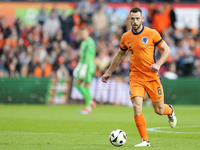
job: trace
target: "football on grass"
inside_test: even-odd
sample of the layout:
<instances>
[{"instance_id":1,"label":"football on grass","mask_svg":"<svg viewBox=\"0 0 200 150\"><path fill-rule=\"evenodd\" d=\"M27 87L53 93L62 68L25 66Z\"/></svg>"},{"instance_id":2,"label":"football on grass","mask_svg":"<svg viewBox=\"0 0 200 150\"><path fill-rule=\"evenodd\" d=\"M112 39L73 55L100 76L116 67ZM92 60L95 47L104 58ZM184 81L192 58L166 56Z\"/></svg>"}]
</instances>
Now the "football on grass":
<instances>
[{"instance_id":1,"label":"football on grass","mask_svg":"<svg viewBox=\"0 0 200 150\"><path fill-rule=\"evenodd\" d=\"M119 129L115 129L117 130L113 130L110 135L109 138L110 141L112 145L120 147L118 146L120 146L124 145L126 142L127 138L126 134L123 130Z\"/></svg>"}]
</instances>

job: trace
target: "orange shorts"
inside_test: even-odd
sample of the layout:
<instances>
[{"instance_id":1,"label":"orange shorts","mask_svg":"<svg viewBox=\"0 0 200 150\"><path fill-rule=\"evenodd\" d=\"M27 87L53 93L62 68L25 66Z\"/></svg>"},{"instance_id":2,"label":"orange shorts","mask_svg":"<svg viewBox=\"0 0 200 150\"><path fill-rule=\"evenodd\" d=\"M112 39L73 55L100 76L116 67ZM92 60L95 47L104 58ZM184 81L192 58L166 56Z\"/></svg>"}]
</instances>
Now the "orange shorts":
<instances>
[{"instance_id":1,"label":"orange shorts","mask_svg":"<svg viewBox=\"0 0 200 150\"><path fill-rule=\"evenodd\" d=\"M145 91L147 92L148 96L152 101L153 102L159 102L164 100L164 96L163 89L161 82L161 80L159 79L151 81L130 81L130 89L129 94L130 92L130 98L132 98L136 96L144 97L142 98L144 99L145 97Z\"/></svg>"}]
</instances>

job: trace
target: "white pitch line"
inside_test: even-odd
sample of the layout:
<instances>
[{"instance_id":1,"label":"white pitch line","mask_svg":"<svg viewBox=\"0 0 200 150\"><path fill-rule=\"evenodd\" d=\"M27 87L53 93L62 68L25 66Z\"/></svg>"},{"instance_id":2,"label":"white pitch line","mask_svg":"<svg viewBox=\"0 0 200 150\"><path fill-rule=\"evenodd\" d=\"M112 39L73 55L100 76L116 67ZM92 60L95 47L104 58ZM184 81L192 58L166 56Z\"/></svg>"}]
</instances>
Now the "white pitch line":
<instances>
[{"instance_id":1,"label":"white pitch line","mask_svg":"<svg viewBox=\"0 0 200 150\"><path fill-rule=\"evenodd\" d=\"M170 131L164 131L160 129L172 129L169 127L154 127L152 128L147 128L147 131L154 132L169 133L185 134L200 134L200 132L186 132ZM19 132L14 132L8 131L10 132L4 132L0 131L0 135L2 134L6 135L7 134L17 134L32 135L39 135L39 134L43 135L58 134L66 134L64 133L35 133ZM175 128L193 128L200 127L200 126L178 126ZM96 134L98 133L94 133L92 134Z\"/></svg>"},{"instance_id":2,"label":"white pitch line","mask_svg":"<svg viewBox=\"0 0 200 150\"><path fill-rule=\"evenodd\" d=\"M152 128L147 128L147 131L156 132L170 133L185 134L200 134L200 132L185 132L171 131L164 131L159 129L168 129L169 128L170 130L170 127L154 127ZM200 126L179 126L177 127L175 128L191 128L200 127Z\"/></svg>"}]
</instances>

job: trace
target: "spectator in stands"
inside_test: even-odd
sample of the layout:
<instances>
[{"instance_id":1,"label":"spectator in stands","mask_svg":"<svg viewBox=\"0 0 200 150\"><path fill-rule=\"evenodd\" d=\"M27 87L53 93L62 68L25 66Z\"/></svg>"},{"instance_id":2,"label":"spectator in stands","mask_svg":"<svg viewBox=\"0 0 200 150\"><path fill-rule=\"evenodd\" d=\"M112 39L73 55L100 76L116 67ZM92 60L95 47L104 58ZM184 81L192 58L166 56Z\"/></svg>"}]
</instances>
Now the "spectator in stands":
<instances>
[{"instance_id":1,"label":"spectator in stands","mask_svg":"<svg viewBox=\"0 0 200 150\"><path fill-rule=\"evenodd\" d=\"M56 13L55 14L55 17L58 18L59 18L60 14L58 10L58 6L56 2L55 1L52 8L52 12Z\"/></svg>"},{"instance_id":2,"label":"spectator in stands","mask_svg":"<svg viewBox=\"0 0 200 150\"><path fill-rule=\"evenodd\" d=\"M31 61L28 66L29 70L29 76L32 77L42 77L42 70L40 65L39 58L37 53L34 53Z\"/></svg>"},{"instance_id":3,"label":"spectator in stands","mask_svg":"<svg viewBox=\"0 0 200 150\"><path fill-rule=\"evenodd\" d=\"M4 36L2 32L0 32L0 55L2 53L2 49L4 44L5 44Z\"/></svg>"},{"instance_id":4,"label":"spectator in stands","mask_svg":"<svg viewBox=\"0 0 200 150\"><path fill-rule=\"evenodd\" d=\"M45 5L42 5L40 12L37 17L37 20L39 24L43 25L46 21L48 17L48 15L46 11Z\"/></svg>"},{"instance_id":5,"label":"spectator in stands","mask_svg":"<svg viewBox=\"0 0 200 150\"><path fill-rule=\"evenodd\" d=\"M48 32L50 40L54 40L52 39L55 38L56 33L58 30L59 28L60 30L60 22L58 18L56 16L56 12L54 11L52 11L49 18L48 18L44 24L43 29L44 30L46 30Z\"/></svg>"},{"instance_id":6,"label":"spectator in stands","mask_svg":"<svg viewBox=\"0 0 200 150\"><path fill-rule=\"evenodd\" d=\"M8 74L4 66L2 65L0 65L0 78L4 78L8 76Z\"/></svg>"},{"instance_id":7,"label":"spectator in stands","mask_svg":"<svg viewBox=\"0 0 200 150\"><path fill-rule=\"evenodd\" d=\"M37 52L39 56L39 60L40 62L44 62L45 59L48 55L47 51L44 45L41 46L36 49L35 48L35 52Z\"/></svg>"},{"instance_id":8,"label":"spectator in stands","mask_svg":"<svg viewBox=\"0 0 200 150\"><path fill-rule=\"evenodd\" d=\"M4 39L8 38L8 36L9 36L11 31L10 30L10 29L7 25L5 21L5 18L0 18L0 30L3 34L4 35Z\"/></svg>"},{"instance_id":9,"label":"spectator in stands","mask_svg":"<svg viewBox=\"0 0 200 150\"><path fill-rule=\"evenodd\" d=\"M92 17L91 13L87 13L87 11L84 7L83 10L80 14L81 21L80 24L80 28L89 27L90 27L92 23L91 20L91 15Z\"/></svg>"},{"instance_id":10,"label":"spectator in stands","mask_svg":"<svg viewBox=\"0 0 200 150\"><path fill-rule=\"evenodd\" d=\"M69 33L68 32L68 25L69 27L67 20L68 18L67 9L63 9L61 15L59 17L60 22L61 26L61 29L63 33L62 35L62 39L65 39L66 41L66 37L67 37Z\"/></svg>"},{"instance_id":11,"label":"spectator in stands","mask_svg":"<svg viewBox=\"0 0 200 150\"><path fill-rule=\"evenodd\" d=\"M167 1L164 5L165 7L165 11L167 16L167 13L170 19L170 23L169 27L168 27L164 30L162 36L163 34L163 38L167 39L170 38L174 39L175 37L174 38L174 33L176 29L175 24L176 19L176 15L171 3L169 2L171 1Z\"/></svg>"},{"instance_id":12,"label":"spectator in stands","mask_svg":"<svg viewBox=\"0 0 200 150\"><path fill-rule=\"evenodd\" d=\"M194 40L188 37L188 36L190 33L189 34L188 30L186 30L183 38L178 44L179 61L178 66L179 64L179 75L184 76L189 76L193 75L193 71L194 67L193 69L194 65L193 67L194 61L194 50L193 52L194 44Z\"/></svg>"},{"instance_id":13,"label":"spectator in stands","mask_svg":"<svg viewBox=\"0 0 200 150\"><path fill-rule=\"evenodd\" d=\"M152 28L156 29L162 36L164 31L165 30L169 27L171 23L169 13L170 12L169 8L166 8L165 5L162 4L159 6L158 13L155 14L153 19L152 22Z\"/></svg>"},{"instance_id":14,"label":"spectator in stands","mask_svg":"<svg viewBox=\"0 0 200 150\"><path fill-rule=\"evenodd\" d=\"M18 40L17 47L16 48L16 52L18 56L18 59L22 53L22 52L26 51L25 42L24 44L24 40L21 36Z\"/></svg>"},{"instance_id":15,"label":"spectator in stands","mask_svg":"<svg viewBox=\"0 0 200 150\"><path fill-rule=\"evenodd\" d=\"M140 0L133 0L132 3L132 8L137 7L139 8L141 3L140 4Z\"/></svg>"},{"instance_id":16,"label":"spectator in stands","mask_svg":"<svg viewBox=\"0 0 200 150\"><path fill-rule=\"evenodd\" d=\"M5 42L7 45L11 45L11 47L16 47L17 46L18 36L17 31L15 27L16 26L13 26L9 29L11 29L11 34L7 37L9 38L6 38Z\"/></svg>"},{"instance_id":17,"label":"spectator in stands","mask_svg":"<svg viewBox=\"0 0 200 150\"><path fill-rule=\"evenodd\" d=\"M22 51L20 55L19 56L19 63L22 65L29 65L30 61L31 62L33 54L33 46L31 45L30 44L27 48L27 50Z\"/></svg>"},{"instance_id":18,"label":"spectator in stands","mask_svg":"<svg viewBox=\"0 0 200 150\"><path fill-rule=\"evenodd\" d=\"M65 40L68 42L71 42L72 41L70 33L74 31L74 30L78 31L80 27L81 19L80 14L79 16L79 11L78 7L75 7L74 12L72 15L68 16L67 21L67 25L65 29L67 31L64 31L66 34Z\"/></svg>"},{"instance_id":19,"label":"spectator in stands","mask_svg":"<svg viewBox=\"0 0 200 150\"><path fill-rule=\"evenodd\" d=\"M22 77L28 77L28 66L26 65L22 65L20 69L21 78Z\"/></svg>"},{"instance_id":20,"label":"spectator in stands","mask_svg":"<svg viewBox=\"0 0 200 150\"><path fill-rule=\"evenodd\" d=\"M16 69L16 64L13 62L12 61L9 65L9 68L8 73L9 77L19 77L20 75L18 71Z\"/></svg>"},{"instance_id":21,"label":"spectator in stands","mask_svg":"<svg viewBox=\"0 0 200 150\"><path fill-rule=\"evenodd\" d=\"M180 57L178 54L178 48L175 44L175 43L172 39L168 38L169 39L165 39L165 40L169 47L171 51L171 53L167 60L161 67L159 72L161 76L164 76L165 72L167 71L177 74L177 62L179 61ZM163 52L163 51L159 49L159 51L157 51L156 59L159 59Z\"/></svg>"},{"instance_id":22,"label":"spectator in stands","mask_svg":"<svg viewBox=\"0 0 200 150\"><path fill-rule=\"evenodd\" d=\"M52 70L52 66L49 61L49 57L47 54L45 58L44 59L44 60L41 65L42 70L43 74L43 77L50 77L51 75Z\"/></svg>"},{"instance_id":23,"label":"spectator in stands","mask_svg":"<svg viewBox=\"0 0 200 150\"><path fill-rule=\"evenodd\" d=\"M196 38L194 50L195 56L197 59L200 59L200 36L199 36Z\"/></svg>"},{"instance_id":24,"label":"spectator in stands","mask_svg":"<svg viewBox=\"0 0 200 150\"><path fill-rule=\"evenodd\" d=\"M92 17L92 23L94 30L94 35L96 39L100 38L103 31L104 30L107 28L108 28L108 18L105 12L102 7L99 7L97 11L97 12L94 13Z\"/></svg>"},{"instance_id":25,"label":"spectator in stands","mask_svg":"<svg viewBox=\"0 0 200 150\"><path fill-rule=\"evenodd\" d=\"M14 25L16 28L18 35L19 37L21 33L21 28L20 30L22 23L20 18L17 18Z\"/></svg>"},{"instance_id":26,"label":"spectator in stands","mask_svg":"<svg viewBox=\"0 0 200 150\"><path fill-rule=\"evenodd\" d=\"M58 64L58 67L56 71L56 75L58 79L66 78L67 80L69 77L69 72L65 65L65 61L66 61L64 57L63 56L59 56L57 60Z\"/></svg>"},{"instance_id":27,"label":"spectator in stands","mask_svg":"<svg viewBox=\"0 0 200 150\"><path fill-rule=\"evenodd\" d=\"M196 59L194 63L195 69L195 75L198 77L200 77L200 36L198 36L196 40L196 42L194 50L195 57Z\"/></svg>"},{"instance_id":28,"label":"spectator in stands","mask_svg":"<svg viewBox=\"0 0 200 150\"><path fill-rule=\"evenodd\" d=\"M108 23L110 24L109 27L110 28L109 31L111 33L116 33L119 27L120 29L121 25L122 27L124 23L121 19L120 14L116 11L118 10L114 9L113 12L109 17L110 22Z\"/></svg>"},{"instance_id":29,"label":"spectator in stands","mask_svg":"<svg viewBox=\"0 0 200 150\"><path fill-rule=\"evenodd\" d=\"M60 44L61 49L63 53L61 55L65 57L66 61L65 60L65 65L67 68L69 72L69 75L72 76L73 71L77 64L77 59L78 61L79 55L78 57L79 52L73 48L70 44L68 44L64 41L63 40Z\"/></svg>"},{"instance_id":30,"label":"spectator in stands","mask_svg":"<svg viewBox=\"0 0 200 150\"><path fill-rule=\"evenodd\" d=\"M32 28L32 29L28 31L27 36L25 37L27 44L26 46L31 45L29 44L33 45L34 44L33 31L34 28Z\"/></svg>"},{"instance_id":31,"label":"spectator in stands","mask_svg":"<svg viewBox=\"0 0 200 150\"><path fill-rule=\"evenodd\" d=\"M93 7L93 11L92 12L94 13L101 7L104 11L105 12L108 10L106 0L97 0L94 5Z\"/></svg>"},{"instance_id":32,"label":"spectator in stands","mask_svg":"<svg viewBox=\"0 0 200 150\"><path fill-rule=\"evenodd\" d=\"M175 25L176 19L176 15L171 3L169 2L166 4L169 10L170 10L169 14L172 28L175 29L176 28Z\"/></svg>"},{"instance_id":33,"label":"spectator in stands","mask_svg":"<svg viewBox=\"0 0 200 150\"><path fill-rule=\"evenodd\" d=\"M108 49L106 45L106 41L104 40L100 40L97 47L97 56L95 60L95 63L98 69L102 72L104 72L109 65L111 61L109 54L109 53Z\"/></svg>"},{"instance_id":34,"label":"spectator in stands","mask_svg":"<svg viewBox=\"0 0 200 150\"><path fill-rule=\"evenodd\" d=\"M92 9L91 4L92 3L87 0L80 0L78 3L77 8L78 6L79 13L82 13L85 8L86 13L89 14L90 14Z\"/></svg>"},{"instance_id":35,"label":"spectator in stands","mask_svg":"<svg viewBox=\"0 0 200 150\"><path fill-rule=\"evenodd\" d=\"M147 17L148 26L151 27L152 26L152 22L154 17L156 13L158 13L157 9L155 9L155 5L152 0L148 0L147 4L147 8L148 12Z\"/></svg>"},{"instance_id":36,"label":"spectator in stands","mask_svg":"<svg viewBox=\"0 0 200 150\"><path fill-rule=\"evenodd\" d=\"M41 41L41 45L42 43L45 47L49 47L49 43L50 45L49 41L50 43L49 34L46 30L43 30L42 32Z\"/></svg>"}]
</instances>

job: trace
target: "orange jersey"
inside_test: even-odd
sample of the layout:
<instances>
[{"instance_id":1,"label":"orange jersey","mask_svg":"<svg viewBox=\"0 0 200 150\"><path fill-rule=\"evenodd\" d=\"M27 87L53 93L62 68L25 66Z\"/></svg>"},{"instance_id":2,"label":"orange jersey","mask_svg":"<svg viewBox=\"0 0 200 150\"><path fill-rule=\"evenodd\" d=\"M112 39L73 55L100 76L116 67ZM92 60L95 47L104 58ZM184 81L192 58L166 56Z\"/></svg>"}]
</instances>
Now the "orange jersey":
<instances>
[{"instance_id":1,"label":"orange jersey","mask_svg":"<svg viewBox=\"0 0 200 150\"><path fill-rule=\"evenodd\" d=\"M146 81L150 81L158 79L159 77L158 73L154 72L150 69L150 66L155 63L155 50L156 46L161 46L164 42L160 35L156 30L148 28L143 26L142 30L138 33L134 33L131 29L122 35L120 46L121 50L125 51L127 50L129 51L130 59L130 80Z\"/></svg>"}]
</instances>

